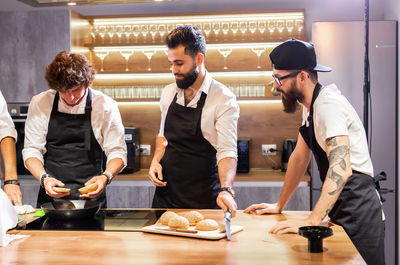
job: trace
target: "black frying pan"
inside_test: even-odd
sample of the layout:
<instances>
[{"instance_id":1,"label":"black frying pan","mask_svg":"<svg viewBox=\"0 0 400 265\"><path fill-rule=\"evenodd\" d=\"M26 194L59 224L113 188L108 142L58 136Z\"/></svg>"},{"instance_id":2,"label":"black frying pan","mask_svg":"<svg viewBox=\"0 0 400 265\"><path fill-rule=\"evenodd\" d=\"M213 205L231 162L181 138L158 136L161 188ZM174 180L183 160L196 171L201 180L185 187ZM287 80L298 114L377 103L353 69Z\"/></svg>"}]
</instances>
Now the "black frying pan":
<instances>
[{"instance_id":1,"label":"black frying pan","mask_svg":"<svg viewBox=\"0 0 400 265\"><path fill-rule=\"evenodd\" d=\"M99 210L101 206L101 203L97 201L79 200L57 200L57 201L45 203L41 205L41 208L44 212L48 218L61 219L67 220L76 219L92 218Z\"/></svg>"}]
</instances>

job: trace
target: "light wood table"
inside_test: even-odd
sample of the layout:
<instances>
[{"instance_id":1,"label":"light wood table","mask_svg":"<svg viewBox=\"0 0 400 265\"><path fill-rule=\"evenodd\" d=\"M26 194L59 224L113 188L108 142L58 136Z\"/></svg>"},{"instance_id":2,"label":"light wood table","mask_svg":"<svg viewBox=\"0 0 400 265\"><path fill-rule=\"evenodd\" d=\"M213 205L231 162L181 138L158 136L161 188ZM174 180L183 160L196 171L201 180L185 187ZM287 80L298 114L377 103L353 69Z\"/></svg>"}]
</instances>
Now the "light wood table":
<instances>
[{"instance_id":1,"label":"light wood table","mask_svg":"<svg viewBox=\"0 0 400 265\"><path fill-rule=\"evenodd\" d=\"M0 249L1 264L83 264L87 265L96 264L253 264L365 264L363 260L341 226L332 226L334 235L324 240L324 253L308 253L307 239L295 234L287 234L279 236L268 234L267 230L278 221L288 218L305 218L309 212L288 211L280 215L266 215L260 216L243 214L240 210L236 217L232 220L232 224L242 225L245 230L232 236L232 242L225 239L213 241L138 232L66 231L15 231L21 234L29 235L31 237L14 241L8 246ZM215 219L219 222L223 221L222 210L201 210L205 217Z\"/></svg>"}]
</instances>

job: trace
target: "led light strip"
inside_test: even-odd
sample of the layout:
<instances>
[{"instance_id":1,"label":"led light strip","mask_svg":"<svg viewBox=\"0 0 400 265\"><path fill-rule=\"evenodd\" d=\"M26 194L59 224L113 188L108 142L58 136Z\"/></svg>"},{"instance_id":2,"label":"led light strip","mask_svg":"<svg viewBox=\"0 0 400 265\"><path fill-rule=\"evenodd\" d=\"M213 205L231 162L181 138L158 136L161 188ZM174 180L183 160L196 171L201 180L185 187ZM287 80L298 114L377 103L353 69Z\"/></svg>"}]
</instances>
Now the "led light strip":
<instances>
[{"instance_id":1,"label":"led light strip","mask_svg":"<svg viewBox=\"0 0 400 265\"><path fill-rule=\"evenodd\" d=\"M280 104L282 103L281 99L273 99L267 100L263 99L257 100L258 99L249 100L245 100L239 99L236 101L240 104ZM159 105L159 101L133 101L131 102L117 102L118 105Z\"/></svg>"},{"instance_id":2,"label":"led light strip","mask_svg":"<svg viewBox=\"0 0 400 265\"><path fill-rule=\"evenodd\" d=\"M281 42L266 42L262 43L231 43L220 45L222 44L207 44L207 50L215 50L229 48L237 49L263 48L273 48L279 45ZM125 50L136 51L150 50L161 51L167 51L167 47L164 45L154 45L150 46L97 46L93 48L93 52L102 52L106 51L110 52L115 51L127 51Z\"/></svg>"},{"instance_id":3,"label":"led light strip","mask_svg":"<svg viewBox=\"0 0 400 265\"><path fill-rule=\"evenodd\" d=\"M117 79L133 79L144 78L148 79L163 78L170 78L172 79L174 77L172 73L154 73L148 72L150 73L140 73L134 74L136 73L128 74L96 74L96 79L100 80ZM272 71L244 71L242 72L209 72L212 77L230 77L233 75L236 77L269 77L272 75Z\"/></svg>"},{"instance_id":4,"label":"led light strip","mask_svg":"<svg viewBox=\"0 0 400 265\"><path fill-rule=\"evenodd\" d=\"M113 25L120 24L118 25L131 24L151 24L174 23L179 23L186 24L184 23L209 22L224 22L247 21L268 20L275 19L273 20L282 19L286 20L295 19L300 19L304 20L304 14L301 12L289 12L287 13L266 13L258 14L236 15L226 15L192 16L159 17L137 18L123 18L101 19L94 19L93 22L94 25Z\"/></svg>"}]
</instances>

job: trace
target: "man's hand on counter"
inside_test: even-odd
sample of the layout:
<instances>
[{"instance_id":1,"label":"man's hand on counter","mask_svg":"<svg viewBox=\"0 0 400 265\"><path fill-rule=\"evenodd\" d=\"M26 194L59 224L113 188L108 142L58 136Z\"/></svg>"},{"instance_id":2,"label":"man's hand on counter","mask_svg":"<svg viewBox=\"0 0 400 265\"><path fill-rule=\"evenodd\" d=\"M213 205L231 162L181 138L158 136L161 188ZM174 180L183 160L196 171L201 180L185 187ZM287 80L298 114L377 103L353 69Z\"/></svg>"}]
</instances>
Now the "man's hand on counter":
<instances>
[{"instance_id":1,"label":"man's hand on counter","mask_svg":"<svg viewBox=\"0 0 400 265\"><path fill-rule=\"evenodd\" d=\"M254 204L250 206L244 210L244 213L251 214L256 214L260 215L265 214L277 214L281 213L281 209L279 208L277 203L272 204L266 203L262 203L258 204Z\"/></svg>"},{"instance_id":2,"label":"man's hand on counter","mask_svg":"<svg viewBox=\"0 0 400 265\"><path fill-rule=\"evenodd\" d=\"M13 184L6 184L8 185L4 185L4 190L11 202L16 206L22 205L22 194L19 185Z\"/></svg>"},{"instance_id":3,"label":"man's hand on counter","mask_svg":"<svg viewBox=\"0 0 400 265\"><path fill-rule=\"evenodd\" d=\"M165 187L167 184L168 183L163 181L162 168L161 164L158 162L153 160L150 166L149 172L148 175L153 184L158 187Z\"/></svg>"},{"instance_id":4,"label":"man's hand on counter","mask_svg":"<svg viewBox=\"0 0 400 265\"><path fill-rule=\"evenodd\" d=\"M95 176L85 183L85 186L95 183L97 183L98 186L96 190L85 194L80 195L80 197L93 198L97 197L98 196L102 193L108 182L108 180L107 176L103 175L98 175L100 176Z\"/></svg>"},{"instance_id":5,"label":"man's hand on counter","mask_svg":"<svg viewBox=\"0 0 400 265\"><path fill-rule=\"evenodd\" d=\"M237 205L234 199L230 193L226 191L221 191L223 192L220 192L217 198L217 202L218 206L222 209L224 213L229 209L231 213L233 219L233 217L235 217L237 209Z\"/></svg>"},{"instance_id":6,"label":"man's hand on counter","mask_svg":"<svg viewBox=\"0 0 400 265\"><path fill-rule=\"evenodd\" d=\"M295 233L297 234L299 229L299 227L312 225L310 221L308 219L300 220L294 220L293 219L289 220L281 221L274 225L269 231L270 233L275 234Z\"/></svg>"}]
</instances>

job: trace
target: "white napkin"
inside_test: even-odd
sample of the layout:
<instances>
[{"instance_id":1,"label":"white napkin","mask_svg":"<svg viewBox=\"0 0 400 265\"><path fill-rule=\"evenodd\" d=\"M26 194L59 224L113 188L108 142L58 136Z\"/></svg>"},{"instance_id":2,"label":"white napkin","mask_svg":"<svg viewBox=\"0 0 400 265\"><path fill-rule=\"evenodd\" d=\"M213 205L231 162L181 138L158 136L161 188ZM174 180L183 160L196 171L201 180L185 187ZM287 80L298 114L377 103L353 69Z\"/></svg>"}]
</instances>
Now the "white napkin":
<instances>
[{"instance_id":1,"label":"white napkin","mask_svg":"<svg viewBox=\"0 0 400 265\"><path fill-rule=\"evenodd\" d=\"M27 237L28 236L16 235L11 235L5 233L10 229L13 228L17 225L18 221L17 213L16 212L13 206L5 193L1 188L0 191L0 246L4 247L8 245L12 240L20 238Z\"/></svg>"},{"instance_id":2,"label":"white napkin","mask_svg":"<svg viewBox=\"0 0 400 265\"><path fill-rule=\"evenodd\" d=\"M35 209L30 205L22 205L20 206L14 206L14 210L15 209L17 214L23 214L35 212Z\"/></svg>"}]
</instances>

